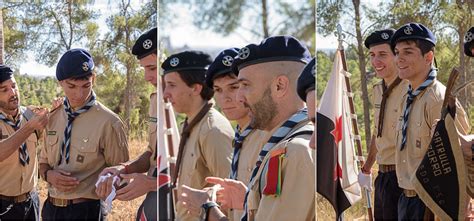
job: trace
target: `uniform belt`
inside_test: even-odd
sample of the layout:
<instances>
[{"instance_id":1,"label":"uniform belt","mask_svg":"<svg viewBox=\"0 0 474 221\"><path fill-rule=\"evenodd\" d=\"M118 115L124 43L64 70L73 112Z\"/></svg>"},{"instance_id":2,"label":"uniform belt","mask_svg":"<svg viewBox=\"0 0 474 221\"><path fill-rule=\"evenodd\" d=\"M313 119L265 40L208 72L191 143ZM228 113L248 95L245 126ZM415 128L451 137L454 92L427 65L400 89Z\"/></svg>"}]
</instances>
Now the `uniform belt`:
<instances>
[{"instance_id":1,"label":"uniform belt","mask_svg":"<svg viewBox=\"0 0 474 221\"><path fill-rule=\"evenodd\" d=\"M379 165L379 171L383 173L395 171L396 169L396 165Z\"/></svg>"},{"instance_id":2,"label":"uniform belt","mask_svg":"<svg viewBox=\"0 0 474 221\"><path fill-rule=\"evenodd\" d=\"M417 195L416 191L414 190L403 189L403 192L405 196L410 198L412 197L416 197Z\"/></svg>"},{"instance_id":3,"label":"uniform belt","mask_svg":"<svg viewBox=\"0 0 474 221\"><path fill-rule=\"evenodd\" d=\"M3 200L15 203L21 203L26 201L31 198L30 193L31 192L29 192L16 196L8 196L0 195L0 199Z\"/></svg>"},{"instance_id":4,"label":"uniform belt","mask_svg":"<svg viewBox=\"0 0 474 221\"><path fill-rule=\"evenodd\" d=\"M91 201L97 201L97 199L80 198L72 199L62 199L56 198L49 196L48 199L48 201L52 203L54 206L61 207L66 207L70 205L75 204Z\"/></svg>"}]
</instances>

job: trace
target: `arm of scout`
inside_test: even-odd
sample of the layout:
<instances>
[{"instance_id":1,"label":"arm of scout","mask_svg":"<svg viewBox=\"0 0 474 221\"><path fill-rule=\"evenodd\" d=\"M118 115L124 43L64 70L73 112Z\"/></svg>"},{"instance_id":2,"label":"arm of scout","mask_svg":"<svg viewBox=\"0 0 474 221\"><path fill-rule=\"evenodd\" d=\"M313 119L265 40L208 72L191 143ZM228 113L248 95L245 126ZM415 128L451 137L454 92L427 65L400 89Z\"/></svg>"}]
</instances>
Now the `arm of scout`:
<instances>
[{"instance_id":1,"label":"arm of scout","mask_svg":"<svg viewBox=\"0 0 474 221\"><path fill-rule=\"evenodd\" d=\"M39 166L39 171L44 180L60 191L63 192L69 192L75 189L79 184L79 183L78 179L74 177L68 172L62 170L52 169L49 164L45 163L40 163Z\"/></svg>"},{"instance_id":2,"label":"arm of scout","mask_svg":"<svg viewBox=\"0 0 474 221\"><path fill-rule=\"evenodd\" d=\"M3 161L16 151L17 151L21 144L24 143L27 138L36 130L43 130L46 125L48 121L48 110L43 110L39 112L30 120L22 127L11 136L4 140L0 141L0 162Z\"/></svg>"},{"instance_id":3,"label":"arm of scout","mask_svg":"<svg viewBox=\"0 0 474 221\"><path fill-rule=\"evenodd\" d=\"M222 186L217 192L217 202L220 202L221 208L226 209L230 208L244 210L244 205L245 195L247 191L247 186L243 182L235 180L224 178L224 179L217 177L207 177L206 182L213 184L218 184Z\"/></svg>"},{"instance_id":4,"label":"arm of scout","mask_svg":"<svg viewBox=\"0 0 474 221\"><path fill-rule=\"evenodd\" d=\"M224 178L229 176L230 166L231 166L232 148L232 134L227 134L222 130L214 128L205 136L201 149L208 168L213 176L220 177Z\"/></svg>"},{"instance_id":5,"label":"arm of scout","mask_svg":"<svg viewBox=\"0 0 474 221\"><path fill-rule=\"evenodd\" d=\"M104 182L101 182L97 187L95 193L101 198L105 199L110 193L112 189L111 189L113 178L113 176L123 174L143 173L146 172L150 165L149 159L152 153L150 151L146 151L136 159L119 165L105 168L100 174L99 176L105 175L109 173L113 175Z\"/></svg>"},{"instance_id":6,"label":"arm of scout","mask_svg":"<svg viewBox=\"0 0 474 221\"><path fill-rule=\"evenodd\" d=\"M188 211L192 214L198 216L202 211L201 207L204 203L211 202L209 192L205 190L200 190L189 187L183 184L180 188L182 191L180 196L178 196L179 200ZM224 214L218 207L213 207L208 210L207 217L206 221L225 221L229 220Z\"/></svg>"},{"instance_id":7,"label":"arm of scout","mask_svg":"<svg viewBox=\"0 0 474 221\"><path fill-rule=\"evenodd\" d=\"M126 163L127 167L126 173L121 173L120 177L133 181L125 187L117 191L117 195L116 198L120 200L125 201L134 199L151 191L157 191L157 178L152 176L148 176L144 174L150 166L149 158L150 158L152 153L149 151L145 151L139 158L132 162Z\"/></svg>"},{"instance_id":8,"label":"arm of scout","mask_svg":"<svg viewBox=\"0 0 474 221\"><path fill-rule=\"evenodd\" d=\"M366 161L362 167L361 169L363 173L369 174L371 173L371 169L373 165L375 162L376 155L378 151L377 150L375 143L376 137L376 135L374 134L371 139L368 155Z\"/></svg>"}]
</instances>

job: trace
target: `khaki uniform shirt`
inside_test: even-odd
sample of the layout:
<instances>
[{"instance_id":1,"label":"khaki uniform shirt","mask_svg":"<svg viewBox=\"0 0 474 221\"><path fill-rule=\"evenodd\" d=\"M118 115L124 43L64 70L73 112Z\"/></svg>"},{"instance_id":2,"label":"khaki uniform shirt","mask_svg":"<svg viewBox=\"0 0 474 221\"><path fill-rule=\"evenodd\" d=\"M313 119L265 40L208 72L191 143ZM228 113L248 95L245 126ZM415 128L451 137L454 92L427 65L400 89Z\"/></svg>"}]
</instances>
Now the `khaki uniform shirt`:
<instances>
[{"instance_id":1,"label":"khaki uniform shirt","mask_svg":"<svg viewBox=\"0 0 474 221\"><path fill-rule=\"evenodd\" d=\"M38 139L35 133L32 133L26 140L27 150L30 158L29 163L24 166L20 163L19 156L19 150L15 151L7 158L3 161L0 162L0 195L9 196L17 196L33 190L37 183L37 172L38 168L36 151L38 146ZM2 120L0 120L0 140L4 140L13 135L15 131L12 127ZM20 128L26 124L26 119L23 117ZM5 116L13 121L11 116L9 116L3 112L0 112ZM21 149L20 145L17 149Z\"/></svg>"},{"instance_id":2,"label":"khaki uniform shirt","mask_svg":"<svg viewBox=\"0 0 474 221\"><path fill-rule=\"evenodd\" d=\"M149 118L148 138L149 142L148 146L147 151L150 151L152 153L150 159L149 158L150 163L150 167L148 171L148 175L151 176L156 168L157 168L157 160L155 157L157 153L157 99L157 95L158 94L154 93L150 96Z\"/></svg>"},{"instance_id":3,"label":"khaki uniform shirt","mask_svg":"<svg viewBox=\"0 0 474 221\"><path fill-rule=\"evenodd\" d=\"M180 170L178 178L177 186L185 185L197 189L202 189L207 186L205 178L211 176L224 178L228 178L230 171L232 155L232 141L234 137L234 131L229 121L215 109L211 108L201 121L195 125L184 147ZM176 206L177 214L177 220L199 220L199 217L186 214L186 210L178 202ZM193 119L188 119L189 123ZM178 189L178 194L181 194Z\"/></svg>"},{"instance_id":4,"label":"khaki uniform shirt","mask_svg":"<svg viewBox=\"0 0 474 221\"><path fill-rule=\"evenodd\" d=\"M400 105L403 101L403 95L407 93L408 87L408 81L402 80L399 85L398 85L393 89L386 102L383 126L382 135L381 137L377 137L378 132L379 118L382 98L383 90L383 81L381 81L374 86L373 91L373 101L375 109L374 110L374 125L375 143L377 150L376 160L377 164L382 165L395 165L395 157L396 133L395 133L397 126L399 117L401 113Z\"/></svg>"},{"instance_id":5,"label":"khaki uniform shirt","mask_svg":"<svg viewBox=\"0 0 474 221\"><path fill-rule=\"evenodd\" d=\"M403 111L401 112L397 129L397 131L396 170L399 186L404 189L414 190L414 186L411 181L429 146L431 139L431 129L434 124L436 119L440 119L442 105L446 89L444 85L436 80L416 97L411 106L407 129L407 141L404 150L400 151L400 147L402 139L403 115ZM462 134L466 134L471 129L465 112L461 106L457 103L456 118L456 127ZM407 95L405 94L401 106L404 111L406 104L406 99Z\"/></svg>"},{"instance_id":6,"label":"khaki uniform shirt","mask_svg":"<svg viewBox=\"0 0 474 221\"><path fill-rule=\"evenodd\" d=\"M129 160L128 144L123 123L118 116L98 101L89 110L77 116L73 123L72 128L69 163L67 165L64 157L60 165L58 165L61 148L64 138L64 130L67 125L67 115L63 105L50 114L48 125L46 126L45 147L41 150L39 162L47 164L52 168L66 171L71 173L71 176L76 177L80 182L76 189L70 192L62 192L48 184L48 191L51 196L55 198L66 199L85 198L94 199L99 199L95 192L95 184L98 178L99 173L106 167L112 166Z\"/></svg>"},{"instance_id":7,"label":"khaki uniform shirt","mask_svg":"<svg viewBox=\"0 0 474 221\"><path fill-rule=\"evenodd\" d=\"M266 132L261 130L254 130L244 139L240 153L239 162L237 176L237 180L241 181L248 185L250 180L251 175L254 167L255 167L259 154L264 145L269 138ZM240 219L243 214L243 210L233 209L229 211L229 220L240 221Z\"/></svg>"},{"instance_id":8,"label":"khaki uniform shirt","mask_svg":"<svg viewBox=\"0 0 474 221\"><path fill-rule=\"evenodd\" d=\"M300 135L290 140L282 139L267 155L262 162L262 165L257 173L255 182L249 186L250 190L247 203L248 215L249 221L284 221L293 220L298 221L315 220L315 214L315 151L309 148L310 135ZM272 152L280 150L281 149L286 149L286 155L282 162L281 171L281 194L279 197L263 195L263 187L265 186L269 160ZM298 129L304 127L307 129L314 129L314 125L308 121L303 121L292 130L289 134ZM268 134L273 134L278 128L278 127L272 131Z\"/></svg>"}]
</instances>

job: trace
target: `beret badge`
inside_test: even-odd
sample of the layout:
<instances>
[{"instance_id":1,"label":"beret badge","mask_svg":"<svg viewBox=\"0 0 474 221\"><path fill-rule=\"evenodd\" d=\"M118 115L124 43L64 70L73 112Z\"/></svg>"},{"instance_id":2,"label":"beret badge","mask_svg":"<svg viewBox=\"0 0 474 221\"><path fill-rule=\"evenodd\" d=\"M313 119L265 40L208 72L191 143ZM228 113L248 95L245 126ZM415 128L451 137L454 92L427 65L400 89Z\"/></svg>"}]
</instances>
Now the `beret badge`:
<instances>
[{"instance_id":1,"label":"beret badge","mask_svg":"<svg viewBox=\"0 0 474 221\"><path fill-rule=\"evenodd\" d=\"M404 33L407 35L411 35L413 31L413 28L411 26L407 26L406 28L405 26Z\"/></svg>"},{"instance_id":2,"label":"beret badge","mask_svg":"<svg viewBox=\"0 0 474 221\"><path fill-rule=\"evenodd\" d=\"M249 57L250 53L250 52L249 48L245 47L244 47L240 49L238 55L239 58L241 59L245 59Z\"/></svg>"},{"instance_id":3,"label":"beret badge","mask_svg":"<svg viewBox=\"0 0 474 221\"><path fill-rule=\"evenodd\" d=\"M143 43L143 48L147 50L151 48L153 46L153 42L149 39L146 39Z\"/></svg>"},{"instance_id":4,"label":"beret badge","mask_svg":"<svg viewBox=\"0 0 474 221\"><path fill-rule=\"evenodd\" d=\"M230 67L232 64L234 59L230 56L228 55L227 55L223 57L222 61L223 65Z\"/></svg>"},{"instance_id":5,"label":"beret badge","mask_svg":"<svg viewBox=\"0 0 474 221\"><path fill-rule=\"evenodd\" d=\"M175 57L170 60L170 65L173 67L177 67L175 66L179 65L179 58Z\"/></svg>"},{"instance_id":6,"label":"beret badge","mask_svg":"<svg viewBox=\"0 0 474 221\"><path fill-rule=\"evenodd\" d=\"M87 71L86 72L89 70L89 66L87 62L83 62L82 67L83 71Z\"/></svg>"},{"instance_id":7,"label":"beret badge","mask_svg":"<svg viewBox=\"0 0 474 221\"><path fill-rule=\"evenodd\" d=\"M474 34L471 32L467 32L464 38L465 42L470 42L474 40Z\"/></svg>"}]
</instances>

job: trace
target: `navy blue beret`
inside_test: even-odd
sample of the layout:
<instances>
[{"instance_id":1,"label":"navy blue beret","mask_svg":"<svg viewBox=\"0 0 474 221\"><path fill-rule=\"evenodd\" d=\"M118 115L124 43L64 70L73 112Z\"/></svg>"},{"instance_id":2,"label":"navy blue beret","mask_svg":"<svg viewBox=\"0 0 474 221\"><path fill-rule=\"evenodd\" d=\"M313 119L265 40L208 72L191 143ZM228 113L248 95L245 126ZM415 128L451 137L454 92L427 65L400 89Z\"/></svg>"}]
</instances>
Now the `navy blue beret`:
<instances>
[{"instance_id":1,"label":"navy blue beret","mask_svg":"<svg viewBox=\"0 0 474 221\"><path fill-rule=\"evenodd\" d=\"M132 54L137 56L138 60L139 59L143 58L157 51L157 29L156 27L142 34L136 41L132 49Z\"/></svg>"},{"instance_id":2,"label":"navy blue beret","mask_svg":"<svg viewBox=\"0 0 474 221\"><path fill-rule=\"evenodd\" d=\"M315 89L315 64L316 58L313 58L304 68L297 81L297 92L299 96L302 100L306 102L307 90L311 88Z\"/></svg>"},{"instance_id":3,"label":"navy blue beret","mask_svg":"<svg viewBox=\"0 0 474 221\"><path fill-rule=\"evenodd\" d=\"M208 67L212 62L212 59L210 55L201 51L184 51L179 53L171 55L163 62L161 66L164 71L163 73L166 74L171 72L182 71L193 70L197 70L206 71Z\"/></svg>"},{"instance_id":4,"label":"navy blue beret","mask_svg":"<svg viewBox=\"0 0 474 221\"><path fill-rule=\"evenodd\" d=\"M94 63L92 57L89 52L84 49L78 48L76 49L71 49L64 53L60 59L57 65L56 72L56 77L58 81L64 80L70 78L79 78L91 74L94 68Z\"/></svg>"},{"instance_id":5,"label":"navy blue beret","mask_svg":"<svg viewBox=\"0 0 474 221\"><path fill-rule=\"evenodd\" d=\"M4 65L0 65L0 83L2 83L7 80L8 80L12 77L13 73L13 70L9 67Z\"/></svg>"},{"instance_id":6,"label":"navy blue beret","mask_svg":"<svg viewBox=\"0 0 474 221\"><path fill-rule=\"evenodd\" d=\"M237 48L229 48L219 53L218 55L210 65L206 73L206 83L210 89L211 88L213 87L213 80L217 77L221 75L230 73L232 72L231 67L234 60L234 59L238 54L239 49Z\"/></svg>"},{"instance_id":7,"label":"navy blue beret","mask_svg":"<svg viewBox=\"0 0 474 221\"><path fill-rule=\"evenodd\" d=\"M464 38L464 51L467 56L474 57L473 52L472 54L472 49L474 46L474 27L471 27L467 33L466 34Z\"/></svg>"},{"instance_id":8,"label":"navy blue beret","mask_svg":"<svg viewBox=\"0 0 474 221\"><path fill-rule=\"evenodd\" d=\"M234 60L232 67L233 72L238 75L239 70L247 66L262 63L276 61L294 61L301 62L305 64L309 62L311 58L311 54L305 45L295 38L291 36L273 36L265 39L258 45L254 44L250 44L240 49L238 56Z\"/></svg>"},{"instance_id":9,"label":"navy blue beret","mask_svg":"<svg viewBox=\"0 0 474 221\"><path fill-rule=\"evenodd\" d=\"M369 50L371 46L373 46L386 43L386 44L390 45L390 41L396 30L394 29L386 29L382 30L377 30L373 32L368 36L364 42L365 47Z\"/></svg>"},{"instance_id":10,"label":"navy blue beret","mask_svg":"<svg viewBox=\"0 0 474 221\"><path fill-rule=\"evenodd\" d=\"M418 39L427 41L431 43L432 43L434 47L436 44L436 38L434 34L428 28L423 25L419 23L409 23L402 26L396 31L392 37L391 42L391 46L392 50L394 50L397 42L401 41L402 40L416 40Z\"/></svg>"}]
</instances>

